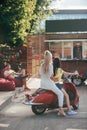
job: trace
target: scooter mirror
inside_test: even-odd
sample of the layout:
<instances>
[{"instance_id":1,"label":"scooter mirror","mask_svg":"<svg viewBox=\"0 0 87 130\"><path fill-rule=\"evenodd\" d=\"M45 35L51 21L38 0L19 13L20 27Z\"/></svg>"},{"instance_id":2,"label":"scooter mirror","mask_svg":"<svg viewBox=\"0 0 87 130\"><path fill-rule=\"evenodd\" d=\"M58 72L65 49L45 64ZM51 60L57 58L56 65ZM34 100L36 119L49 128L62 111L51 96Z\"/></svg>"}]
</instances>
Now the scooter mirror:
<instances>
[{"instance_id":1,"label":"scooter mirror","mask_svg":"<svg viewBox=\"0 0 87 130\"><path fill-rule=\"evenodd\" d=\"M75 75L79 75L79 72L76 70L74 73Z\"/></svg>"}]
</instances>

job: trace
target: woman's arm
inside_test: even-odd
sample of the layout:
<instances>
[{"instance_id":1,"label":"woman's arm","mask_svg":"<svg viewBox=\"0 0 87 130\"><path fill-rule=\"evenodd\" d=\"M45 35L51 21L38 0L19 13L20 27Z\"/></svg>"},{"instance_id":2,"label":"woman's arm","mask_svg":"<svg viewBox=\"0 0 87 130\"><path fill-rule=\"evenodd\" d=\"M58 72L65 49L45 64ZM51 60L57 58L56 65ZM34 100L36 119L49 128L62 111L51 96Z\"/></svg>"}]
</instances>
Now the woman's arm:
<instances>
[{"instance_id":1,"label":"woman's arm","mask_svg":"<svg viewBox=\"0 0 87 130\"><path fill-rule=\"evenodd\" d=\"M66 75L74 75L74 73L63 71L63 74Z\"/></svg>"}]
</instances>

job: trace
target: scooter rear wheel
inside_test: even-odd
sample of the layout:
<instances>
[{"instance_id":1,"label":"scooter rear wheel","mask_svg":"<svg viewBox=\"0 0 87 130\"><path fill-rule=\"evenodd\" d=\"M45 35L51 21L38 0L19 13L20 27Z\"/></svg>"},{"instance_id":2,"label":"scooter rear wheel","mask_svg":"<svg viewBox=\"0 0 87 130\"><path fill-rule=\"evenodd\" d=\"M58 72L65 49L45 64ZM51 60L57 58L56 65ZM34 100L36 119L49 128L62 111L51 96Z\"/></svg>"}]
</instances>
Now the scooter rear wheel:
<instances>
[{"instance_id":1,"label":"scooter rear wheel","mask_svg":"<svg viewBox=\"0 0 87 130\"><path fill-rule=\"evenodd\" d=\"M44 113L46 111L46 107L42 105L32 105L32 109L33 113L37 114L35 115L40 115Z\"/></svg>"}]
</instances>

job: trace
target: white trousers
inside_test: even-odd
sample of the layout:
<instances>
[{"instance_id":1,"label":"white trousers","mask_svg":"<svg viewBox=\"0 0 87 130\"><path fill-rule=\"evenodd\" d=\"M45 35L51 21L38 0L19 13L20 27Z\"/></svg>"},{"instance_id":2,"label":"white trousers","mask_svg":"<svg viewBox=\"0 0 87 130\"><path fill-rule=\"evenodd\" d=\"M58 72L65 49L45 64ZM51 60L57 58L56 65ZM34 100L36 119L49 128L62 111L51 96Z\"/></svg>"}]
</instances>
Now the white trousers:
<instances>
[{"instance_id":1,"label":"white trousers","mask_svg":"<svg viewBox=\"0 0 87 130\"><path fill-rule=\"evenodd\" d=\"M62 107L63 106L63 102L64 96L61 90L58 88L57 87L54 82L54 80L53 82L50 78L49 80L47 79L41 79L41 82L40 87L45 89L53 91L58 97L59 107Z\"/></svg>"},{"instance_id":2,"label":"white trousers","mask_svg":"<svg viewBox=\"0 0 87 130\"><path fill-rule=\"evenodd\" d=\"M63 106L63 102L64 96L62 92L59 88L55 87L54 86L52 90L52 87L51 90L57 95L58 99L59 107L62 107Z\"/></svg>"}]
</instances>

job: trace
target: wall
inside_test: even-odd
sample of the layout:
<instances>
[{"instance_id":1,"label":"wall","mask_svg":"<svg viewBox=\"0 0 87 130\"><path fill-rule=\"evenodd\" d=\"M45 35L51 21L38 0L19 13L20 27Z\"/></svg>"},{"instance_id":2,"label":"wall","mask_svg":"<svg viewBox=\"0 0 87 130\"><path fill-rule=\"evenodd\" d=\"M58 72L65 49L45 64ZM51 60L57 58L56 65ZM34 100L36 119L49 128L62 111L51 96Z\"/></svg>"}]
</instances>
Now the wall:
<instances>
[{"instance_id":1,"label":"wall","mask_svg":"<svg viewBox=\"0 0 87 130\"><path fill-rule=\"evenodd\" d=\"M66 71L74 72L76 69L79 73L84 72L84 74L87 70L87 61L83 60L73 60L69 61L61 61L61 67Z\"/></svg>"},{"instance_id":2,"label":"wall","mask_svg":"<svg viewBox=\"0 0 87 130\"><path fill-rule=\"evenodd\" d=\"M31 35L27 37L26 41L28 46L27 47L27 72L32 75L38 71L40 64L41 60L43 59L43 55L45 48L44 42L45 38L45 36L43 35Z\"/></svg>"},{"instance_id":3,"label":"wall","mask_svg":"<svg viewBox=\"0 0 87 130\"><path fill-rule=\"evenodd\" d=\"M82 38L86 38L87 36L87 34L80 34L76 35L78 34L69 35L65 34L64 35L60 35L56 34L58 35L38 35L28 36L27 41L28 45L27 56L27 69L28 73L34 74L35 73L38 71L41 61L43 58L43 56L44 50L49 49L49 47L47 42L43 42L47 39L51 39L56 38L54 39L63 38L80 38L78 39ZM63 69L67 71L74 72L76 70L78 70L80 72L86 72L87 70L87 61L85 60L65 60L67 61L62 61L61 64Z\"/></svg>"}]
</instances>

